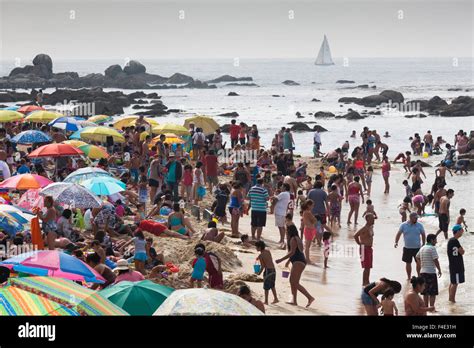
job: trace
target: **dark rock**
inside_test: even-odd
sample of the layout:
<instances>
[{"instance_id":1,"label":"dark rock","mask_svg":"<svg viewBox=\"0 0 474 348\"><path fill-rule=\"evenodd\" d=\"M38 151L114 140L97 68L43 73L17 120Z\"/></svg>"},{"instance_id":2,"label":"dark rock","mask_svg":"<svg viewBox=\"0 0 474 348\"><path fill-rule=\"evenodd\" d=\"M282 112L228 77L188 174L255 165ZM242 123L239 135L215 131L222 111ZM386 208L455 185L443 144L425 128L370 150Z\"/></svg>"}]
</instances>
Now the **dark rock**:
<instances>
[{"instance_id":1,"label":"dark rock","mask_svg":"<svg viewBox=\"0 0 474 348\"><path fill-rule=\"evenodd\" d=\"M124 71L127 75L131 75L145 73L146 71L146 67L142 64L139 62L135 60L130 60L123 69L123 73Z\"/></svg>"},{"instance_id":2,"label":"dark rock","mask_svg":"<svg viewBox=\"0 0 474 348\"><path fill-rule=\"evenodd\" d=\"M272 95L272 97L281 97L283 96L277 95Z\"/></svg>"},{"instance_id":3,"label":"dark rock","mask_svg":"<svg viewBox=\"0 0 474 348\"><path fill-rule=\"evenodd\" d=\"M161 99L153 99L149 101L151 102L149 103L153 104L158 103L162 103Z\"/></svg>"},{"instance_id":4,"label":"dark rock","mask_svg":"<svg viewBox=\"0 0 474 348\"><path fill-rule=\"evenodd\" d=\"M208 84L199 80L195 80L179 88L188 88L205 89L210 89L217 88L217 86L216 85Z\"/></svg>"},{"instance_id":5,"label":"dark rock","mask_svg":"<svg viewBox=\"0 0 474 348\"><path fill-rule=\"evenodd\" d=\"M230 75L223 75L215 79L206 82L211 83L232 82L243 81L253 81L252 77L239 77L241 78L234 77Z\"/></svg>"},{"instance_id":6,"label":"dark rock","mask_svg":"<svg viewBox=\"0 0 474 348\"><path fill-rule=\"evenodd\" d=\"M369 88L376 89L376 85L373 85Z\"/></svg>"},{"instance_id":7,"label":"dark rock","mask_svg":"<svg viewBox=\"0 0 474 348\"><path fill-rule=\"evenodd\" d=\"M236 112L228 112L230 113L225 113L219 114L216 116L229 117L237 117L240 115Z\"/></svg>"},{"instance_id":8,"label":"dark rock","mask_svg":"<svg viewBox=\"0 0 474 348\"><path fill-rule=\"evenodd\" d=\"M474 99L470 97L465 96L461 96L454 99L451 104L444 106L439 109L440 116L447 116L452 117L459 116L457 117L464 116L474 116Z\"/></svg>"},{"instance_id":9,"label":"dark rock","mask_svg":"<svg viewBox=\"0 0 474 348\"><path fill-rule=\"evenodd\" d=\"M462 91L462 88L448 88L448 91Z\"/></svg>"},{"instance_id":10,"label":"dark rock","mask_svg":"<svg viewBox=\"0 0 474 348\"><path fill-rule=\"evenodd\" d=\"M158 99L162 97L160 96L155 92L151 93L150 93L146 95L147 98L154 99Z\"/></svg>"},{"instance_id":11,"label":"dark rock","mask_svg":"<svg viewBox=\"0 0 474 348\"><path fill-rule=\"evenodd\" d=\"M377 111L372 111L368 112L368 114L373 115L380 115L383 113L379 110Z\"/></svg>"},{"instance_id":12,"label":"dark rock","mask_svg":"<svg viewBox=\"0 0 474 348\"><path fill-rule=\"evenodd\" d=\"M132 109L144 109L144 106L142 105L134 105L133 104Z\"/></svg>"},{"instance_id":13,"label":"dark rock","mask_svg":"<svg viewBox=\"0 0 474 348\"><path fill-rule=\"evenodd\" d=\"M1 104L0 105L0 109L2 109L8 107L7 105Z\"/></svg>"},{"instance_id":14,"label":"dark rock","mask_svg":"<svg viewBox=\"0 0 474 348\"><path fill-rule=\"evenodd\" d=\"M346 84L355 83L355 81L349 80L337 80L336 83L341 84Z\"/></svg>"},{"instance_id":15,"label":"dark rock","mask_svg":"<svg viewBox=\"0 0 474 348\"><path fill-rule=\"evenodd\" d=\"M114 78L119 74L123 72L123 71L120 65L116 64L108 67L105 71L105 76L112 78Z\"/></svg>"},{"instance_id":16,"label":"dark rock","mask_svg":"<svg viewBox=\"0 0 474 348\"><path fill-rule=\"evenodd\" d=\"M385 90L381 92L380 95L385 97L393 103L403 103L404 101L404 97L401 92L390 90Z\"/></svg>"},{"instance_id":17,"label":"dark rock","mask_svg":"<svg viewBox=\"0 0 474 348\"><path fill-rule=\"evenodd\" d=\"M300 115L302 114L298 111L294 114L298 117L302 116Z\"/></svg>"},{"instance_id":18,"label":"dark rock","mask_svg":"<svg viewBox=\"0 0 474 348\"><path fill-rule=\"evenodd\" d=\"M363 85L358 85L357 88L364 89L368 89L369 87L369 85L367 84L361 84Z\"/></svg>"},{"instance_id":19,"label":"dark rock","mask_svg":"<svg viewBox=\"0 0 474 348\"><path fill-rule=\"evenodd\" d=\"M359 114L359 113L355 111L351 111L341 117L344 118L348 120L353 120L364 119L365 117Z\"/></svg>"},{"instance_id":20,"label":"dark rock","mask_svg":"<svg viewBox=\"0 0 474 348\"><path fill-rule=\"evenodd\" d=\"M330 112L319 111L315 113L314 112L314 117L317 118L325 118L332 117L336 116L334 114Z\"/></svg>"},{"instance_id":21,"label":"dark rock","mask_svg":"<svg viewBox=\"0 0 474 348\"><path fill-rule=\"evenodd\" d=\"M191 77L180 73L176 73L167 79L166 83L171 84L184 84L191 83L195 80Z\"/></svg>"},{"instance_id":22,"label":"dark rock","mask_svg":"<svg viewBox=\"0 0 474 348\"><path fill-rule=\"evenodd\" d=\"M291 131L301 132L306 131L312 131L312 130L307 124L302 122L297 122L299 123L296 123L291 127Z\"/></svg>"},{"instance_id":23,"label":"dark rock","mask_svg":"<svg viewBox=\"0 0 474 348\"><path fill-rule=\"evenodd\" d=\"M389 102L389 98L383 95L371 95L362 98L357 102L355 103L368 107L375 107L381 105L379 104L387 103Z\"/></svg>"},{"instance_id":24,"label":"dark rock","mask_svg":"<svg viewBox=\"0 0 474 348\"><path fill-rule=\"evenodd\" d=\"M239 96L239 94L235 92L230 92L226 95L229 96Z\"/></svg>"},{"instance_id":25,"label":"dark rock","mask_svg":"<svg viewBox=\"0 0 474 348\"><path fill-rule=\"evenodd\" d=\"M49 73L52 74L53 70L53 65L52 60L50 56L45 54L39 54L34 57L33 61L32 61L34 66L38 66L42 65L46 67Z\"/></svg>"},{"instance_id":26,"label":"dark rock","mask_svg":"<svg viewBox=\"0 0 474 348\"><path fill-rule=\"evenodd\" d=\"M454 104L461 104L470 103L472 101L472 97L468 96L458 96L457 98L453 99L451 103Z\"/></svg>"},{"instance_id":27,"label":"dark rock","mask_svg":"<svg viewBox=\"0 0 474 348\"><path fill-rule=\"evenodd\" d=\"M137 104L148 104L148 101L141 99L139 99L134 102Z\"/></svg>"},{"instance_id":28,"label":"dark rock","mask_svg":"<svg viewBox=\"0 0 474 348\"><path fill-rule=\"evenodd\" d=\"M359 102L361 98L353 97L343 97L339 99L338 98L338 102L345 103L357 103Z\"/></svg>"},{"instance_id":29,"label":"dark rock","mask_svg":"<svg viewBox=\"0 0 474 348\"><path fill-rule=\"evenodd\" d=\"M293 125L298 124L303 122L300 121L294 121L286 123L289 125ZM315 124L318 122L312 121L307 121L302 123L309 124Z\"/></svg>"},{"instance_id":30,"label":"dark rock","mask_svg":"<svg viewBox=\"0 0 474 348\"><path fill-rule=\"evenodd\" d=\"M286 80L282 82L285 85L291 86L295 86L300 85L300 84L294 81L290 80Z\"/></svg>"},{"instance_id":31,"label":"dark rock","mask_svg":"<svg viewBox=\"0 0 474 348\"><path fill-rule=\"evenodd\" d=\"M184 112L184 110L178 109L168 109L168 113L180 113Z\"/></svg>"},{"instance_id":32,"label":"dark rock","mask_svg":"<svg viewBox=\"0 0 474 348\"><path fill-rule=\"evenodd\" d=\"M405 102L405 105L411 110L424 111L428 111L428 100L413 100Z\"/></svg>"},{"instance_id":33,"label":"dark rock","mask_svg":"<svg viewBox=\"0 0 474 348\"><path fill-rule=\"evenodd\" d=\"M313 102L319 102L322 100L316 99L318 98L314 98L310 101Z\"/></svg>"},{"instance_id":34,"label":"dark rock","mask_svg":"<svg viewBox=\"0 0 474 348\"><path fill-rule=\"evenodd\" d=\"M418 114L411 114L403 116L406 118L426 118L427 116L427 115L420 113Z\"/></svg>"},{"instance_id":35,"label":"dark rock","mask_svg":"<svg viewBox=\"0 0 474 348\"><path fill-rule=\"evenodd\" d=\"M231 124L225 124L221 126L220 129L222 133L229 133Z\"/></svg>"},{"instance_id":36,"label":"dark rock","mask_svg":"<svg viewBox=\"0 0 474 348\"><path fill-rule=\"evenodd\" d=\"M315 125L313 128L313 131L324 132L329 131L323 127L319 125Z\"/></svg>"},{"instance_id":37,"label":"dark rock","mask_svg":"<svg viewBox=\"0 0 474 348\"><path fill-rule=\"evenodd\" d=\"M149 97L142 91L139 91L135 92L128 94L129 99L133 99L142 98Z\"/></svg>"},{"instance_id":38,"label":"dark rock","mask_svg":"<svg viewBox=\"0 0 474 348\"><path fill-rule=\"evenodd\" d=\"M63 73L59 73L53 74L53 78L59 79L63 79L68 78L75 79L79 78L79 74L76 72L61 72Z\"/></svg>"},{"instance_id":39,"label":"dark rock","mask_svg":"<svg viewBox=\"0 0 474 348\"><path fill-rule=\"evenodd\" d=\"M429 100L428 99L427 108L429 111L433 111L445 106L449 104L443 99L438 96L435 96Z\"/></svg>"},{"instance_id":40,"label":"dark rock","mask_svg":"<svg viewBox=\"0 0 474 348\"><path fill-rule=\"evenodd\" d=\"M249 87L258 87L260 86L254 83L229 83L224 86L232 86Z\"/></svg>"}]
</instances>

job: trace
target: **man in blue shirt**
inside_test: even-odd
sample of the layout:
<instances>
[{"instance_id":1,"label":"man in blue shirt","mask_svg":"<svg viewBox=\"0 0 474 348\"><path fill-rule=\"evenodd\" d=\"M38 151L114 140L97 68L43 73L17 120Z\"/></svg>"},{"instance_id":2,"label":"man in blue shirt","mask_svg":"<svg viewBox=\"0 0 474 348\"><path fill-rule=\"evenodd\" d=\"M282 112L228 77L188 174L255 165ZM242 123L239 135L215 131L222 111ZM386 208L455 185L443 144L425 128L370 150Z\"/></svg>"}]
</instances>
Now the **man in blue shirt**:
<instances>
[{"instance_id":1,"label":"man in blue shirt","mask_svg":"<svg viewBox=\"0 0 474 348\"><path fill-rule=\"evenodd\" d=\"M20 165L17 169L17 173L19 174L23 174L30 173L30 169L26 164L26 163L25 159L21 159L20 164Z\"/></svg>"},{"instance_id":2,"label":"man in blue shirt","mask_svg":"<svg viewBox=\"0 0 474 348\"><path fill-rule=\"evenodd\" d=\"M402 223L397 234L395 239L395 243L394 247L397 248L399 239L403 233L404 243L402 261L406 263L406 267L407 279L410 280L411 278L412 267L411 266L412 261L415 259L418 276L420 275L421 263L415 258L420 249L425 243L425 233L424 228L422 224L417 222L418 216L416 212L412 212L410 215L409 221Z\"/></svg>"}]
</instances>

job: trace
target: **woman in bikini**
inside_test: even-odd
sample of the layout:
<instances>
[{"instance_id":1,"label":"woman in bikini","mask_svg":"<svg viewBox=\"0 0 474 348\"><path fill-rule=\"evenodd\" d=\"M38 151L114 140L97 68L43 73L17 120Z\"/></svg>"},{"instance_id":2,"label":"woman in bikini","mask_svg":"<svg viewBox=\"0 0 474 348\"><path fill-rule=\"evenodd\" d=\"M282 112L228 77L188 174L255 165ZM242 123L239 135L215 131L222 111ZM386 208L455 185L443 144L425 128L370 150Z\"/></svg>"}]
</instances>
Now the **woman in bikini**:
<instances>
[{"instance_id":1,"label":"woman in bikini","mask_svg":"<svg viewBox=\"0 0 474 348\"><path fill-rule=\"evenodd\" d=\"M44 199L44 206L48 209L44 215L38 208L36 212L38 216L42 221L42 230L45 236L45 241L47 245L49 250L55 250L55 241L57 237L57 226L56 222L57 218L57 212L54 206L54 199L50 196L46 196Z\"/></svg>"},{"instance_id":2,"label":"woman in bikini","mask_svg":"<svg viewBox=\"0 0 474 348\"><path fill-rule=\"evenodd\" d=\"M312 210L314 203L310 198L303 203L301 205L303 229L304 239L305 239L304 246L304 254L306 259L308 263L312 264L310 260L310 248L313 241L316 237L317 233L316 226L316 221L317 223L316 217L312 214Z\"/></svg>"},{"instance_id":3,"label":"woman in bikini","mask_svg":"<svg viewBox=\"0 0 474 348\"><path fill-rule=\"evenodd\" d=\"M385 186L385 188L384 193L387 194L389 193L390 187L389 181L391 166L387 156L384 156L383 158L382 169L382 175L384 180Z\"/></svg>"},{"instance_id":4,"label":"woman in bikini","mask_svg":"<svg viewBox=\"0 0 474 348\"><path fill-rule=\"evenodd\" d=\"M364 202L364 197L362 187L359 182L361 177L356 176L351 184L349 184L347 191L346 202L349 202L350 210L348 216L347 224L350 225L351 221L352 214L354 214L354 220L355 225L357 225L360 203L360 199L362 199L362 205Z\"/></svg>"},{"instance_id":5,"label":"woman in bikini","mask_svg":"<svg viewBox=\"0 0 474 348\"><path fill-rule=\"evenodd\" d=\"M300 291L308 300L306 307L307 309L315 299L309 293L300 283L301 276L306 266L306 260L303 251L303 243L298 234L298 230L294 224L287 227L288 253L287 255L280 259L276 260L276 263L280 263L288 258L292 265L289 279L293 300L289 304L297 306L297 292Z\"/></svg>"}]
</instances>

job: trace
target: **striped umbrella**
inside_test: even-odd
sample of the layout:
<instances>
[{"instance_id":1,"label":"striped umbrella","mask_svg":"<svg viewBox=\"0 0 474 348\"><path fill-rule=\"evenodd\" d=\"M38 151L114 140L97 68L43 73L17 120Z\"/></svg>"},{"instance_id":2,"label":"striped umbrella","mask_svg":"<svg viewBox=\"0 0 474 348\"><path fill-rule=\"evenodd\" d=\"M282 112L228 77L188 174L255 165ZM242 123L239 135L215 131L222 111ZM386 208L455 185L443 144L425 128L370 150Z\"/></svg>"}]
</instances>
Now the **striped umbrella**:
<instances>
[{"instance_id":1,"label":"striped umbrella","mask_svg":"<svg viewBox=\"0 0 474 348\"><path fill-rule=\"evenodd\" d=\"M81 315L85 316L118 315L127 315L129 314L111 302L101 296L98 291L94 291L68 280L58 278L42 277L22 277L20 278L12 278L9 283L14 287L45 297L66 307L76 311Z\"/></svg>"},{"instance_id":2,"label":"striped umbrella","mask_svg":"<svg viewBox=\"0 0 474 348\"><path fill-rule=\"evenodd\" d=\"M17 111L24 114L27 114L34 111L45 110L43 107L35 105L23 105L25 106L21 106Z\"/></svg>"},{"instance_id":3,"label":"striped umbrella","mask_svg":"<svg viewBox=\"0 0 474 348\"><path fill-rule=\"evenodd\" d=\"M74 132L80 129L85 128L85 126L83 126L83 122L85 122L85 119L78 117L59 117L48 123L48 125L56 128Z\"/></svg>"},{"instance_id":4,"label":"striped umbrella","mask_svg":"<svg viewBox=\"0 0 474 348\"><path fill-rule=\"evenodd\" d=\"M88 117L88 121L97 124L99 124L111 121L112 119L112 117L107 115L96 115L89 118Z\"/></svg>"},{"instance_id":5,"label":"striped umbrella","mask_svg":"<svg viewBox=\"0 0 474 348\"><path fill-rule=\"evenodd\" d=\"M76 316L80 314L78 312L50 299L45 296L41 296L14 286L10 285L0 289L0 316L16 316L20 315L24 316L55 315L67 315Z\"/></svg>"},{"instance_id":6,"label":"striped umbrella","mask_svg":"<svg viewBox=\"0 0 474 348\"><path fill-rule=\"evenodd\" d=\"M87 144L77 147L82 151L83 151L86 156L91 159L96 159L109 158L109 155L106 150L102 147L94 145Z\"/></svg>"}]
</instances>

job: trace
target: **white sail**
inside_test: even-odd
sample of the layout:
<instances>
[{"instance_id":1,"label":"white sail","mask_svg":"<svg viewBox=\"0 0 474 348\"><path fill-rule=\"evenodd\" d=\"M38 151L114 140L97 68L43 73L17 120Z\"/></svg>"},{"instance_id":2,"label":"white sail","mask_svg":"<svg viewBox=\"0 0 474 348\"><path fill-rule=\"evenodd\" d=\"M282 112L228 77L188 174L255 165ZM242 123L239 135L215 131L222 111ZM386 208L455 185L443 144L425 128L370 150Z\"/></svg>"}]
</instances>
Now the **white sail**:
<instances>
[{"instance_id":1,"label":"white sail","mask_svg":"<svg viewBox=\"0 0 474 348\"><path fill-rule=\"evenodd\" d=\"M326 35L324 35L324 39L323 41L316 60L314 65L334 65L334 63L332 59L330 50Z\"/></svg>"}]
</instances>

